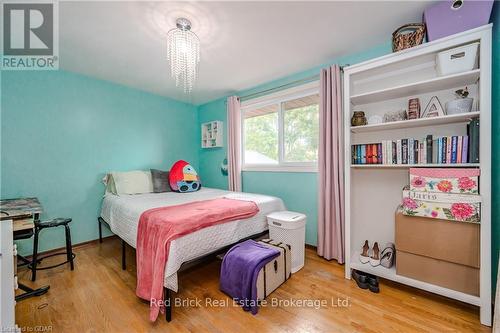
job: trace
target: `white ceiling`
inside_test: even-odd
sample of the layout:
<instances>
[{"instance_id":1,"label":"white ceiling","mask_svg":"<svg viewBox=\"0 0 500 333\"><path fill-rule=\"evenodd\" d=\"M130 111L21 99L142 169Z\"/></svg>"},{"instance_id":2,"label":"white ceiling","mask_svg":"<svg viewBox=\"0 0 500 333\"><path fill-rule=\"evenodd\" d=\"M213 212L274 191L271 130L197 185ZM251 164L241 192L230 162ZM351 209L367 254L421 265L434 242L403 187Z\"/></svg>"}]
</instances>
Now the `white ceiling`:
<instances>
[{"instance_id":1,"label":"white ceiling","mask_svg":"<svg viewBox=\"0 0 500 333\"><path fill-rule=\"evenodd\" d=\"M195 104L199 104L279 78L327 63L336 57L361 51L389 41L395 28L409 22L419 22L427 2L417 1L359 2L315 2L311 1L293 2L174 2L114 1L110 2L60 2L60 68L117 83ZM166 58L166 32L175 26L176 17L186 17L193 21L193 30L201 39L201 59L198 83L191 95L186 95L172 83Z\"/></svg>"}]
</instances>

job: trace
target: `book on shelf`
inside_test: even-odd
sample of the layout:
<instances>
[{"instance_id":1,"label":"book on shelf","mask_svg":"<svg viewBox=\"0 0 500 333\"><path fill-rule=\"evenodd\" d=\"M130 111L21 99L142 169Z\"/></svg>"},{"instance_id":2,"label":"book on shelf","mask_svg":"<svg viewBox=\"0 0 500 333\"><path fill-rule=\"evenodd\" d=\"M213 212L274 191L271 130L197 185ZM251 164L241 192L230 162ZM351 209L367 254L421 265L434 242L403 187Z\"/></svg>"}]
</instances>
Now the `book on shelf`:
<instances>
[{"instance_id":1,"label":"book on shelf","mask_svg":"<svg viewBox=\"0 0 500 333\"><path fill-rule=\"evenodd\" d=\"M427 135L426 140L426 161L432 161L433 153L433 136L431 135Z\"/></svg>"},{"instance_id":2,"label":"book on shelf","mask_svg":"<svg viewBox=\"0 0 500 333\"><path fill-rule=\"evenodd\" d=\"M478 151L478 136L474 142L469 135L461 136L451 136L435 137L432 135L428 135L422 139L412 138L407 138L396 140L383 140L379 143L357 144L352 146L352 164L384 164L389 165L408 164L412 165L425 164L452 164L475 163L479 163L479 156L478 152L473 153L469 150L474 149ZM478 128L478 124L473 124L471 128L472 135L478 135L474 133ZM472 156L473 160L469 160Z\"/></svg>"},{"instance_id":3,"label":"book on shelf","mask_svg":"<svg viewBox=\"0 0 500 333\"><path fill-rule=\"evenodd\" d=\"M396 159L397 163L395 164L402 164L402 140L397 140L396 143L396 148L397 150L396 155Z\"/></svg>"},{"instance_id":4,"label":"book on shelf","mask_svg":"<svg viewBox=\"0 0 500 333\"><path fill-rule=\"evenodd\" d=\"M408 153L407 151L408 157L407 155L408 164L414 164L415 162L415 151L414 147L415 143L415 139L413 138L409 138L408 141Z\"/></svg>"},{"instance_id":5,"label":"book on shelf","mask_svg":"<svg viewBox=\"0 0 500 333\"><path fill-rule=\"evenodd\" d=\"M432 155L431 160L436 162L439 161L439 156L438 158L439 153L439 149L438 144L439 140L436 138L435 137L432 141Z\"/></svg>"},{"instance_id":6,"label":"book on shelf","mask_svg":"<svg viewBox=\"0 0 500 333\"><path fill-rule=\"evenodd\" d=\"M480 132L479 126L480 126L479 122L479 118L473 118L469 123L467 127L467 130L469 138L469 142L468 157L469 163L479 163L479 130Z\"/></svg>"}]
</instances>

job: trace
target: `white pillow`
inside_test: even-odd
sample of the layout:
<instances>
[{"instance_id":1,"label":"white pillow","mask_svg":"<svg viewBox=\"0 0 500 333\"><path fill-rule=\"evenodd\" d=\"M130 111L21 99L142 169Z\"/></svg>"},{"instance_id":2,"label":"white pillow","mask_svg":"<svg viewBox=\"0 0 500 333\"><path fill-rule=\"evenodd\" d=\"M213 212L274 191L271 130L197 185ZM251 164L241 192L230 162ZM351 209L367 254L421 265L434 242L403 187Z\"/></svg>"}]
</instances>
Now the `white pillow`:
<instances>
[{"instance_id":1,"label":"white pillow","mask_svg":"<svg viewBox=\"0 0 500 333\"><path fill-rule=\"evenodd\" d=\"M153 186L151 172L149 171L145 171L135 170L137 171L121 172L112 172L111 175L113 178L116 189L116 194L120 195L123 194L136 194L149 193L153 192Z\"/></svg>"}]
</instances>

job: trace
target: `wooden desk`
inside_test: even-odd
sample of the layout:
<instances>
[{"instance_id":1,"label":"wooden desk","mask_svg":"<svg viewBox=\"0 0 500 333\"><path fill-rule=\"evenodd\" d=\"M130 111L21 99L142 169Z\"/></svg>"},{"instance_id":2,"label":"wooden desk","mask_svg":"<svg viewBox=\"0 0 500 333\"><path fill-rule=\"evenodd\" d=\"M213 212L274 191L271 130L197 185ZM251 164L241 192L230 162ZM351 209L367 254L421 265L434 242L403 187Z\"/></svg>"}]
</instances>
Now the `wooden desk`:
<instances>
[{"instance_id":1,"label":"wooden desk","mask_svg":"<svg viewBox=\"0 0 500 333\"><path fill-rule=\"evenodd\" d=\"M0 200L0 209L4 218L10 218L15 220L17 219L33 217L35 219L39 219L40 214L43 212L43 208L38 199L39 198L17 198L13 199L8 199Z\"/></svg>"},{"instance_id":2,"label":"wooden desk","mask_svg":"<svg viewBox=\"0 0 500 333\"><path fill-rule=\"evenodd\" d=\"M13 219L13 232L16 232L24 230L33 229L34 227L34 220L38 219L43 210L42 206L37 198L18 198L14 199L8 199L0 200L0 207L2 219Z\"/></svg>"}]
</instances>

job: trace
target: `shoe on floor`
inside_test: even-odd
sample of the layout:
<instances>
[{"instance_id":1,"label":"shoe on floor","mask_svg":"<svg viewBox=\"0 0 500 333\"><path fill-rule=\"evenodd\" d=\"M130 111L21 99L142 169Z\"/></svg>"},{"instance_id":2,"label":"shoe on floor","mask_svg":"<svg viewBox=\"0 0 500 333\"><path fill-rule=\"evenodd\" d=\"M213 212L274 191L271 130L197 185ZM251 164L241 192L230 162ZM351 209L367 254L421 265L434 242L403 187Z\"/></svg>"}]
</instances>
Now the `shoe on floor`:
<instances>
[{"instance_id":1,"label":"shoe on floor","mask_svg":"<svg viewBox=\"0 0 500 333\"><path fill-rule=\"evenodd\" d=\"M366 273L355 270L352 271L352 276L353 278L356 282L359 288L364 289L368 289L369 287L368 281L368 277Z\"/></svg>"},{"instance_id":2,"label":"shoe on floor","mask_svg":"<svg viewBox=\"0 0 500 333\"><path fill-rule=\"evenodd\" d=\"M368 289L372 292L375 293L379 293L379 281L378 277L374 276L375 275L368 274L366 281L368 285Z\"/></svg>"}]
</instances>

